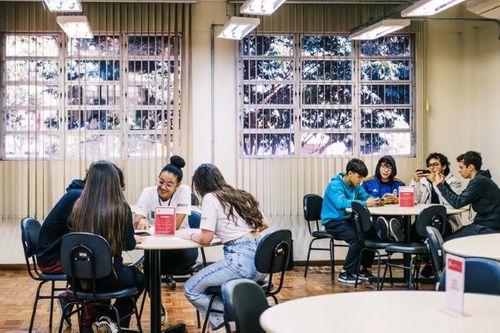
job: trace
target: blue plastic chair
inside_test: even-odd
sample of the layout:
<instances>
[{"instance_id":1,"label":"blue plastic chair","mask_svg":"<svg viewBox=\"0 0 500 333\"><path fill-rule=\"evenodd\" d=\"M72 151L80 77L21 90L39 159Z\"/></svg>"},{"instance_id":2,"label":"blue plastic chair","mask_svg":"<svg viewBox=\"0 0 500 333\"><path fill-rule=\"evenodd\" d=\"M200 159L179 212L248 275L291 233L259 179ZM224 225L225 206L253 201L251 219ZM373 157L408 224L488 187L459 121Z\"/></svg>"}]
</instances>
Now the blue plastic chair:
<instances>
[{"instance_id":1,"label":"blue plastic chair","mask_svg":"<svg viewBox=\"0 0 500 333\"><path fill-rule=\"evenodd\" d=\"M470 293L475 293L493 295L500 295L500 263L492 259L478 258L465 258L465 278L464 291ZM438 291L446 291L446 270L444 270L440 280Z\"/></svg>"}]
</instances>

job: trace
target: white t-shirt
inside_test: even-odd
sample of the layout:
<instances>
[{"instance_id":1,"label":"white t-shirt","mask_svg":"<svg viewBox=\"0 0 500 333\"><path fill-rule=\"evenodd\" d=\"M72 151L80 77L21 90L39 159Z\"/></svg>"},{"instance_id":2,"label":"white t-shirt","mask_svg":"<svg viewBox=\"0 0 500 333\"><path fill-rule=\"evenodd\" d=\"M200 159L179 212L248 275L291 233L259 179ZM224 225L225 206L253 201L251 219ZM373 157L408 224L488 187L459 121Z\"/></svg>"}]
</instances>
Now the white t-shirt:
<instances>
[{"instance_id":1,"label":"white t-shirt","mask_svg":"<svg viewBox=\"0 0 500 333\"><path fill-rule=\"evenodd\" d=\"M227 213L218 199L213 193L208 193L203 197L201 205L202 207L200 229L214 231L217 238L220 238L223 243L243 237L254 230L247 222L240 217L238 213L234 209L234 217L228 218Z\"/></svg>"},{"instance_id":2,"label":"white t-shirt","mask_svg":"<svg viewBox=\"0 0 500 333\"><path fill-rule=\"evenodd\" d=\"M135 211L135 213L139 214L147 218L151 223L155 223L151 218L151 212L158 206L168 206L176 208L176 214L185 214L186 216L182 224L184 228L187 224L187 218L191 213L191 189L186 185L180 185L169 200L163 201L159 197L156 186L147 187L142 192L139 198Z\"/></svg>"}]
</instances>

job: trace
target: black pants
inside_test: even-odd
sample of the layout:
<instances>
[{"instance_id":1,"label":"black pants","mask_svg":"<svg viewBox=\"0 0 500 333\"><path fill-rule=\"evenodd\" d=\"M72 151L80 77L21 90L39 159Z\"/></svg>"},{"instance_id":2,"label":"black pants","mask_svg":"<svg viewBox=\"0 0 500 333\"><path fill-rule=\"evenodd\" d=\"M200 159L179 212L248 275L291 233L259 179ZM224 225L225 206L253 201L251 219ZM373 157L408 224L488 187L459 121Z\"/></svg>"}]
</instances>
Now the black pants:
<instances>
[{"instance_id":1,"label":"black pants","mask_svg":"<svg viewBox=\"0 0 500 333\"><path fill-rule=\"evenodd\" d=\"M348 273L355 274L359 261L364 268L370 268L373 263L375 253L371 251L364 251L361 257L361 247L357 239L355 228L351 220L329 220L325 225L326 231L338 239L346 241L349 245L343 268ZM369 238L375 238L375 231L372 229L365 235Z\"/></svg>"},{"instance_id":2,"label":"black pants","mask_svg":"<svg viewBox=\"0 0 500 333\"><path fill-rule=\"evenodd\" d=\"M192 249L172 250L162 250L160 253L161 268L160 270L162 275L182 275L189 274L191 266L195 264L198 257L198 251L197 247ZM144 270L147 277L149 273L149 252L145 251Z\"/></svg>"},{"instance_id":3,"label":"black pants","mask_svg":"<svg viewBox=\"0 0 500 333\"><path fill-rule=\"evenodd\" d=\"M122 319L120 323L120 327L129 327L130 321L130 317L126 318L122 318L133 312L135 303L144 290L145 282L143 274L133 266L123 266L122 264L118 264L113 266L115 267L115 272L105 278L97 280L97 287L99 291L110 291L132 287L136 287L139 289L139 293L132 299L128 297L116 299L114 305L117 309Z\"/></svg>"},{"instance_id":4,"label":"black pants","mask_svg":"<svg viewBox=\"0 0 500 333\"><path fill-rule=\"evenodd\" d=\"M476 235L485 234L500 233L500 231L492 229L492 228L476 223L472 223L472 224L465 226L464 226L455 232L446 237L445 236L445 241L458 238Z\"/></svg>"}]
</instances>

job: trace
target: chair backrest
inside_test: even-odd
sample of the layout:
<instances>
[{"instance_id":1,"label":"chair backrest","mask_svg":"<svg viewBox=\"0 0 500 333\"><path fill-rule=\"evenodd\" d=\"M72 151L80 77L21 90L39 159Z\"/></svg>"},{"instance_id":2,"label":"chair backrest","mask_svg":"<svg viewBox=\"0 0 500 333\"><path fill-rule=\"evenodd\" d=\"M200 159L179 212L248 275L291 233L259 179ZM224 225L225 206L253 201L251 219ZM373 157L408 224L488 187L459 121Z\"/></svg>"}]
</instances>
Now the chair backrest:
<instances>
[{"instance_id":1,"label":"chair backrest","mask_svg":"<svg viewBox=\"0 0 500 333\"><path fill-rule=\"evenodd\" d=\"M356 231L357 238L359 242L364 242L365 237L365 233L371 229L371 216L369 210L365 206L358 202L352 202L351 206L352 208L352 216Z\"/></svg>"},{"instance_id":2,"label":"chair backrest","mask_svg":"<svg viewBox=\"0 0 500 333\"><path fill-rule=\"evenodd\" d=\"M492 259L478 258L465 258L465 277L464 292L494 295L500 295L500 263ZM438 290L442 291L446 291L446 269L441 276Z\"/></svg>"},{"instance_id":3,"label":"chair backrest","mask_svg":"<svg viewBox=\"0 0 500 333\"><path fill-rule=\"evenodd\" d=\"M440 233L437 228L430 226L426 226L427 237L428 243L435 272L437 274L436 277L439 278L444 266L444 258L443 245L444 241Z\"/></svg>"},{"instance_id":4,"label":"chair backrest","mask_svg":"<svg viewBox=\"0 0 500 333\"><path fill-rule=\"evenodd\" d=\"M20 224L21 226L21 234L24 252L26 258L29 258L35 255L38 244L39 236L41 228L41 225L39 221L31 217L27 217L22 219Z\"/></svg>"},{"instance_id":5,"label":"chair backrest","mask_svg":"<svg viewBox=\"0 0 500 333\"><path fill-rule=\"evenodd\" d=\"M321 220L321 213L323 200L322 197L316 194L308 194L303 197L303 202L304 218L308 221L312 221Z\"/></svg>"},{"instance_id":6,"label":"chair backrest","mask_svg":"<svg viewBox=\"0 0 500 333\"><path fill-rule=\"evenodd\" d=\"M308 228L310 235L314 231L319 231L320 229L321 214L322 208L323 198L316 194L306 194L303 198L303 205L304 217L307 223ZM314 229L311 228L311 222L314 226Z\"/></svg>"},{"instance_id":7,"label":"chair backrest","mask_svg":"<svg viewBox=\"0 0 500 333\"><path fill-rule=\"evenodd\" d=\"M21 236L25 259L29 275L34 279L38 279L39 273L37 269L37 263L35 254L38 244L41 225L39 221L30 217L26 217L21 220L20 224L21 230Z\"/></svg>"},{"instance_id":8,"label":"chair backrest","mask_svg":"<svg viewBox=\"0 0 500 333\"><path fill-rule=\"evenodd\" d=\"M269 286L265 292L267 296L275 295L280 291L284 281L284 277L290 256L291 242L292 235L290 230L279 230L268 234L261 239L257 247L255 257L255 265L258 271L265 274L269 274ZM278 286L274 287L272 283L273 275L275 273L279 273L280 277L280 281Z\"/></svg>"},{"instance_id":9,"label":"chair backrest","mask_svg":"<svg viewBox=\"0 0 500 333\"><path fill-rule=\"evenodd\" d=\"M416 230L418 234L422 237L427 237L426 227L431 226L437 229L441 235L444 234L447 222L447 217L446 210L445 206L441 205L433 205L428 207L421 211L417 218L416 225Z\"/></svg>"},{"instance_id":10,"label":"chair backrest","mask_svg":"<svg viewBox=\"0 0 500 333\"><path fill-rule=\"evenodd\" d=\"M61 262L63 271L71 282L72 287L75 293L76 298L79 291L89 292L90 289L95 296L96 290L96 280L102 278L106 277L112 273L112 259L113 257L111 248L107 240L101 236L95 234L83 232L73 232L63 236L61 247Z\"/></svg>"},{"instance_id":11,"label":"chair backrest","mask_svg":"<svg viewBox=\"0 0 500 333\"><path fill-rule=\"evenodd\" d=\"M224 314L226 322L236 322L236 333L259 333L264 332L259 322L260 315L269 307L266 297L262 289L258 284L251 280L245 279L238 279L225 282L222 287L222 297L224 305Z\"/></svg>"},{"instance_id":12,"label":"chair backrest","mask_svg":"<svg viewBox=\"0 0 500 333\"><path fill-rule=\"evenodd\" d=\"M197 211L191 211L191 213L188 217L188 221L189 227L194 229L198 229L200 228L201 218L201 213Z\"/></svg>"}]
</instances>

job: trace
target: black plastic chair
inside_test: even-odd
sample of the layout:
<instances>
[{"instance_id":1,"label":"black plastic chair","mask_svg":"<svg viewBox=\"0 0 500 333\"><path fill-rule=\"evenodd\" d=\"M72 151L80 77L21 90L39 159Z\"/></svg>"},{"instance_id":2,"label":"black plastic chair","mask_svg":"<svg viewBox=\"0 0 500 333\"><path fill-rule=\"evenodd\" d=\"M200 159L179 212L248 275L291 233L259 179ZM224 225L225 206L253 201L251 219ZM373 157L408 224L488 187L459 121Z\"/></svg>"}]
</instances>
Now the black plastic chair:
<instances>
[{"instance_id":1,"label":"black plastic chair","mask_svg":"<svg viewBox=\"0 0 500 333\"><path fill-rule=\"evenodd\" d=\"M261 333L265 332L260 325L259 319L261 314L269 307L266 297L262 289L258 284L251 280L245 279L238 279L225 282L222 287L222 296L224 307L224 314L226 323L235 322L236 326L236 333Z\"/></svg>"},{"instance_id":2,"label":"black plastic chair","mask_svg":"<svg viewBox=\"0 0 500 333\"><path fill-rule=\"evenodd\" d=\"M290 255L292 234L290 230L279 230L268 234L261 239L257 247L254 261L257 271L264 274L269 274L268 280L258 282L266 297L272 297L275 303L278 304L277 295L282 288L284 282L285 274ZM205 332L207 326L210 313L223 313L220 310L212 309L213 301L218 297L222 298L221 286L214 286L206 289L206 293L211 296L204 322L202 332ZM279 281L274 283L272 278L278 275ZM226 330L229 328L226 322Z\"/></svg>"},{"instance_id":3,"label":"black plastic chair","mask_svg":"<svg viewBox=\"0 0 500 333\"><path fill-rule=\"evenodd\" d=\"M352 208L352 215L358 242L361 248L360 257L366 251L374 252L377 256L377 290L380 290L380 280L381 258L389 256L386 254L381 254L379 250L384 250L388 246L394 244L393 242L389 242L366 238L366 234L372 228L371 217L370 213L367 208L358 202L352 202L351 206ZM357 280L356 278L355 286L356 288L358 283L360 263L358 263L356 274ZM392 281L392 269L389 269L391 281Z\"/></svg>"},{"instance_id":4,"label":"black plastic chair","mask_svg":"<svg viewBox=\"0 0 500 333\"><path fill-rule=\"evenodd\" d=\"M41 299L50 299L51 303L50 308L50 313L49 328L52 328L53 311L54 299L59 299L55 294L56 291L65 291L66 288L56 288L56 282L60 281L66 283L66 274L49 274L41 273L38 269L36 258L36 249L38 244L41 225L35 218L27 217L22 219L20 223L21 229L21 236L27 270L31 278L39 282L34 303L30 322L29 331L30 333L32 331L38 302ZM49 281L51 285L51 290L50 295L40 295L42 286Z\"/></svg>"},{"instance_id":5,"label":"black plastic chair","mask_svg":"<svg viewBox=\"0 0 500 333\"><path fill-rule=\"evenodd\" d=\"M473 293L492 295L496 295L500 296L500 262L491 259L479 258L465 258L465 271L464 292ZM441 276L438 288L439 291L446 291L446 269Z\"/></svg>"},{"instance_id":6,"label":"black plastic chair","mask_svg":"<svg viewBox=\"0 0 500 333\"><path fill-rule=\"evenodd\" d=\"M412 242L410 243L397 243L388 246L384 249L388 254L388 260L384 272L381 288L382 290L387 270L387 268L394 267L398 267L409 271L408 289L414 288L418 290L418 283L416 283L416 277L418 276L420 263L424 256L428 256L430 253L428 246L423 242ZM446 227L447 219L446 208L442 205L434 205L424 209L417 217L416 226L416 231L419 236L426 238L427 234L426 227L431 226L435 227L442 235L444 232ZM411 258L408 266L395 264L390 261L394 253L400 253L404 255L409 255Z\"/></svg>"},{"instance_id":7,"label":"black plastic chair","mask_svg":"<svg viewBox=\"0 0 500 333\"><path fill-rule=\"evenodd\" d=\"M314 194L308 194L303 197L303 205L304 217L307 223L309 233L312 238L309 245L305 269L304 277L307 278L308 266L309 266L310 254L312 250L323 251L329 251L330 258L331 280L333 283L335 274L334 265L335 256L334 253L334 247L348 247L348 244L334 244L335 237L321 228L321 213L323 200L321 196ZM329 247L313 247L313 243L323 239L329 239Z\"/></svg>"},{"instance_id":8,"label":"black plastic chair","mask_svg":"<svg viewBox=\"0 0 500 333\"><path fill-rule=\"evenodd\" d=\"M109 301L117 298L130 297L134 304L134 313L136 318L139 331L142 332L141 324L135 298L139 292L138 288L134 287L124 288L119 290L101 291L97 291L97 283L98 279L104 278L113 273L113 256L111 248L107 240L98 235L82 232L67 233L63 238L61 248L61 261L63 270L67 275L71 285L67 290L69 295L75 299L66 305L65 309L72 305L77 307L75 311L78 313L80 332L82 329L82 311L84 303L96 306L108 308L114 311L116 321L119 325L121 317L118 311ZM62 332L62 323L66 316L62 314L60 322L59 332ZM118 328L121 333L121 327Z\"/></svg>"},{"instance_id":9,"label":"black plastic chair","mask_svg":"<svg viewBox=\"0 0 500 333\"><path fill-rule=\"evenodd\" d=\"M444 266L444 254L443 245L444 241L441 235L437 229L428 225L426 228L427 236L427 240L429 248L431 255L434 273L436 278L436 282L438 282Z\"/></svg>"}]
</instances>

